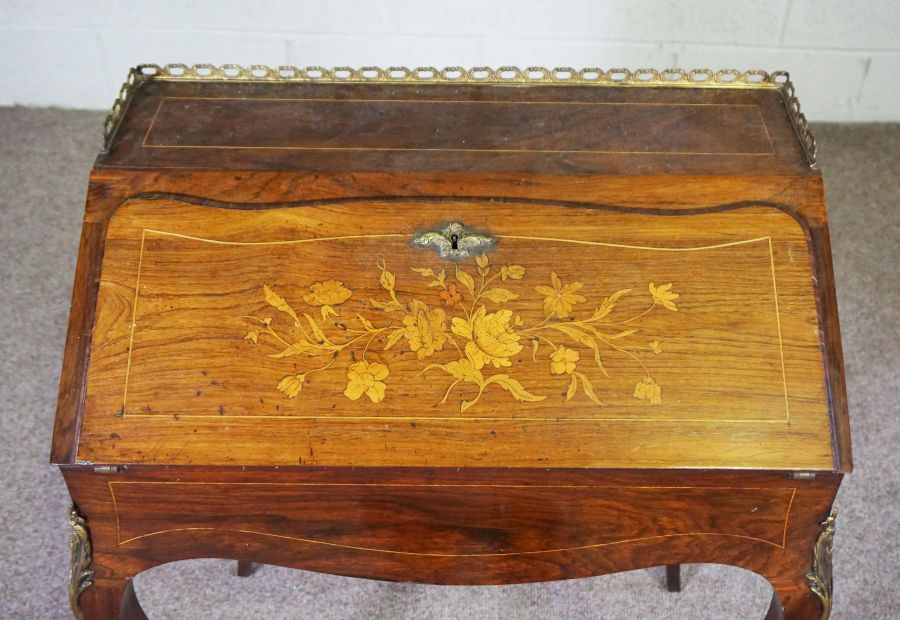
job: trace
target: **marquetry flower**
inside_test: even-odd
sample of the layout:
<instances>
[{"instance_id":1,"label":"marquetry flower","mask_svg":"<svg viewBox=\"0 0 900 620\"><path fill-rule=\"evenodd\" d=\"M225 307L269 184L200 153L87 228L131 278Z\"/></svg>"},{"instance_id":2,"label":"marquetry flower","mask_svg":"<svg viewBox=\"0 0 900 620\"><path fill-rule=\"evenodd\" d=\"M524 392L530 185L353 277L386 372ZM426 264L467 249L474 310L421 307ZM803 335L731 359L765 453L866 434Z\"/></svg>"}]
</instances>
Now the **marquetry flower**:
<instances>
[{"instance_id":1,"label":"marquetry flower","mask_svg":"<svg viewBox=\"0 0 900 620\"><path fill-rule=\"evenodd\" d=\"M472 362L477 370L488 364L498 367L511 365L509 357L520 352L523 348L519 343L520 337L511 326L512 310L503 310L493 313L487 313L485 306L481 306L472 316L469 322L457 316L452 320L452 331L458 335L468 339L465 348L466 355Z\"/></svg>"},{"instance_id":2,"label":"marquetry flower","mask_svg":"<svg viewBox=\"0 0 900 620\"><path fill-rule=\"evenodd\" d=\"M501 281L506 281L507 279L518 280L522 279L525 274L525 267L518 265L505 265L501 267Z\"/></svg>"},{"instance_id":3,"label":"marquetry flower","mask_svg":"<svg viewBox=\"0 0 900 620\"><path fill-rule=\"evenodd\" d=\"M570 374L575 371L576 363L580 358L578 351L562 346L560 346L550 354L551 365L550 365L552 374L560 375L565 374Z\"/></svg>"},{"instance_id":4,"label":"marquetry flower","mask_svg":"<svg viewBox=\"0 0 900 620\"><path fill-rule=\"evenodd\" d=\"M364 360L355 363L350 366L347 373L348 383L343 395L352 400L358 400L364 393L373 403L377 403L384 399L386 386L383 381L389 374L388 367L381 363L371 363Z\"/></svg>"},{"instance_id":5,"label":"marquetry flower","mask_svg":"<svg viewBox=\"0 0 900 620\"><path fill-rule=\"evenodd\" d=\"M454 283L450 283L447 288L438 292L439 297L443 305L451 307L458 303L462 300L462 297Z\"/></svg>"},{"instance_id":6,"label":"marquetry flower","mask_svg":"<svg viewBox=\"0 0 900 620\"><path fill-rule=\"evenodd\" d=\"M316 306L333 305L338 305L344 302L351 297L351 291L342 285L342 281L330 280L313 283L309 288L309 292L303 298L306 303Z\"/></svg>"},{"instance_id":7,"label":"marquetry flower","mask_svg":"<svg viewBox=\"0 0 900 620\"><path fill-rule=\"evenodd\" d=\"M651 377L647 376L642 381L637 383L634 390L633 397L644 400L646 400L652 405L661 404L661 388Z\"/></svg>"},{"instance_id":8,"label":"marquetry flower","mask_svg":"<svg viewBox=\"0 0 900 620\"><path fill-rule=\"evenodd\" d=\"M651 350L654 354L659 354L663 352L662 345L658 340L655 340L651 342L650 341L649 346Z\"/></svg>"},{"instance_id":9,"label":"marquetry flower","mask_svg":"<svg viewBox=\"0 0 900 620\"><path fill-rule=\"evenodd\" d=\"M576 292L582 288L583 284L579 282L563 285L560 279L554 271L551 274L552 287L541 285L535 287L536 292L545 295L544 304L544 314L549 317L555 313L558 318L567 318L571 312L574 305L578 303L582 303L587 301L585 297Z\"/></svg>"},{"instance_id":10,"label":"marquetry flower","mask_svg":"<svg viewBox=\"0 0 900 620\"><path fill-rule=\"evenodd\" d=\"M277 385L277 389L289 398L294 398L300 394L305 378L305 374L300 374L296 375L290 375L283 377Z\"/></svg>"},{"instance_id":11,"label":"marquetry flower","mask_svg":"<svg viewBox=\"0 0 900 620\"><path fill-rule=\"evenodd\" d=\"M251 330L244 336L243 340L256 344L258 342L259 334L259 330Z\"/></svg>"},{"instance_id":12,"label":"marquetry flower","mask_svg":"<svg viewBox=\"0 0 900 620\"><path fill-rule=\"evenodd\" d=\"M660 304L665 308L674 311L678 311L674 300L678 298L679 294L674 293L671 291L672 283L668 283L657 287L651 282L649 285L649 290L654 302Z\"/></svg>"},{"instance_id":13,"label":"marquetry flower","mask_svg":"<svg viewBox=\"0 0 900 620\"><path fill-rule=\"evenodd\" d=\"M417 353L418 359L423 359L432 355L437 351L442 350L447 338L446 316L444 310L437 308L429 310L426 305L415 299L410 305L410 312L404 317L405 335L411 350Z\"/></svg>"}]
</instances>

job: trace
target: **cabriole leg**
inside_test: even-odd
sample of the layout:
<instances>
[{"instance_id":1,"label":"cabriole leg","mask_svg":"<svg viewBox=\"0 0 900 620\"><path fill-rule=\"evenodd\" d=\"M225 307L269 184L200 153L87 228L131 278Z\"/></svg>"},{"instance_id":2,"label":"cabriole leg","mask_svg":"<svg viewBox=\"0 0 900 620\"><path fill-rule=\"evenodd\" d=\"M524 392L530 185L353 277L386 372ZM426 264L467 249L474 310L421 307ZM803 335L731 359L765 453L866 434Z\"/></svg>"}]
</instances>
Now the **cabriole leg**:
<instances>
[{"instance_id":1,"label":"cabriole leg","mask_svg":"<svg viewBox=\"0 0 900 620\"><path fill-rule=\"evenodd\" d=\"M830 515L822 524L822 529L816 540L812 555L812 570L804 576L795 580L777 581L772 582L775 589L772 602L765 620L826 620L830 617L833 587L832 554L837 510L833 509Z\"/></svg>"},{"instance_id":2,"label":"cabriole leg","mask_svg":"<svg viewBox=\"0 0 900 620\"><path fill-rule=\"evenodd\" d=\"M680 592L682 588L681 585L681 565L679 564L666 565L666 581L668 592Z\"/></svg>"},{"instance_id":3,"label":"cabriole leg","mask_svg":"<svg viewBox=\"0 0 900 620\"><path fill-rule=\"evenodd\" d=\"M82 615L78 617L88 620L106 620L110 619L123 620L148 620L139 604L134 591L132 579L99 579L83 593L79 600L79 604Z\"/></svg>"},{"instance_id":4,"label":"cabriole leg","mask_svg":"<svg viewBox=\"0 0 900 620\"><path fill-rule=\"evenodd\" d=\"M95 578L92 568L93 556L89 530L86 525L84 519L73 504L69 514L69 519L73 532L71 545L72 563L69 591L70 606L75 617L79 620L148 620L140 606L135 595L131 578Z\"/></svg>"},{"instance_id":5,"label":"cabriole leg","mask_svg":"<svg viewBox=\"0 0 900 620\"><path fill-rule=\"evenodd\" d=\"M251 575L255 572L256 567L252 561L242 560L237 560L237 575L241 577L247 577Z\"/></svg>"}]
</instances>

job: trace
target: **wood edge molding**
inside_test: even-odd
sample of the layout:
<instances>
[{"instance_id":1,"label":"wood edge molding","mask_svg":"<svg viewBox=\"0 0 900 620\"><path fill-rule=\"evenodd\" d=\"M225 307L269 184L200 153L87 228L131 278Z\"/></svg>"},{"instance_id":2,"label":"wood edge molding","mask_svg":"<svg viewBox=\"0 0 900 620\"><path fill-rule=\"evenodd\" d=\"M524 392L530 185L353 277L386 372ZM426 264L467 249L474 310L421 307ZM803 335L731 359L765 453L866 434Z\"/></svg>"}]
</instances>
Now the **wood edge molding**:
<instances>
[{"instance_id":1,"label":"wood edge molding","mask_svg":"<svg viewBox=\"0 0 900 620\"><path fill-rule=\"evenodd\" d=\"M808 235L810 223L789 204L762 200L749 200L698 207L673 209L666 207L634 207L598 202L500 196L430 195L407 196L403 195L384 195L326 198L292 201L248 202L231 202L169 192L143 192L128 197L116 206L115 212L133 200L168 200L203 207L247 211L262 211L276 209L311 208L324 206L348 204L425 202L432 203L460 203L519 204L565 208L576 208L617 213L671 217L699 215L759 207L776 209L792 217Z\"/></svg>"}]
</instances>

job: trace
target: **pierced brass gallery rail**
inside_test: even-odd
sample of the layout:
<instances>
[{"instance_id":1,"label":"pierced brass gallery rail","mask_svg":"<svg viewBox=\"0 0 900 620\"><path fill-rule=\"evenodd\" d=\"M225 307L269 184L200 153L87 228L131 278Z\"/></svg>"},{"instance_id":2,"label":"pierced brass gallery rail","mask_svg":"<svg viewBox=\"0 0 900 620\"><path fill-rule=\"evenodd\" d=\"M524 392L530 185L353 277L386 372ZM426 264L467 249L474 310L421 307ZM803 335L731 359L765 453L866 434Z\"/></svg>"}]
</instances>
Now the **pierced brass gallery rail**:
<instances>
[{"instance_id":1,"label":"pierced brass gallery rail","mask_svg":"<svg viewBox=\"0 0 900 620\"><path fill-rule=\"evenodd\" d=\"M715 71L708 69L687 70L675 68L661 70L646 68L632 71L624 68L605 69L594 67L576 69L569 67L530 67L523 69L514 66L465 68L461 67L418 67L414 69L403 67L364 67L357 69L346 67L327 68L318 66L309 67L250 65L225 64L219 67L209 64L197 64L190 66L183 64L141 64L131 69L104 123L104 151L108 151L139 83L149 80L198 81L332 83L393 83L438 84L454 83L487 84L568 85L611 87L758 88L779 90L811 168L816 166L816 142L809 130L806 117L801 111L789 74L784 71L775 71L726 69Z\"/></svg>"},{"instance_id":2,"label":"pierced brass gallery rail","mask_svg":"<svg viewBox=\"0 0 900 620\"><path fill-rule=\"evenodd\" d=\"M539 402L548 396L534 393L508 372L495 372L513 366L511 359L530 344L532 362L538 363L541 346L550 349L542 358L549 374L567 382L560 386L569 402L580 387L585 397L598 406L604 405L582 364L582 353L592 356L597 372L608 377L602 356L609 352L629 357L642 371L632 396L653 405L661 404L661 389L637 353L660 355L666 342L644 336L639 320L655 309L678 312L671 283L646 286L647 308L635 315L616 321L611 316L619 300L633 291L624 288L599 301L594 310L585 312L579 307L588 303L581 281L565 283L554 271L549 274L549 283L529 287L542 297L543 319L531 325L505 305L521 295L506 287L525 278L527 267L515 264L492 265L486 254L475 257L474 275L457 262L450 269L424 267L412 268L434 292L434 299L400 298L396 289L397 277L380 259L378 281L386 297L369 301L375 312L371 315L341 313L341 306L352 297L353 291L334 279L312 283L303 297L305 304L318 310L318 316L298 311L283 297L267 285L262 285L265 301L291 323L286 327L278 326L273 316L246 316L253 324L243 339L255 345L263 338L278 345L279 350L267 356L276 359L298 356L319 361L300 373L284 375L275 387L289 399L299 396L309 375L329 370L348 351L352 361L345 369L347 381L343 394L352 401L365 396L376 404L389 394L388 376L402 385L403 377L392 377L388 363L379 354L377 362L369 357L377 341L383 353L402 341L423 365L416 376L436 372L448 375L449 384L433 400L445 405L455 390L473 386L459 401L461 414L474 406L491 384L509 393L517 402ZM437 352L455 350L455 358L441 363L427 363Z\"/></svg>"}]
</instances>

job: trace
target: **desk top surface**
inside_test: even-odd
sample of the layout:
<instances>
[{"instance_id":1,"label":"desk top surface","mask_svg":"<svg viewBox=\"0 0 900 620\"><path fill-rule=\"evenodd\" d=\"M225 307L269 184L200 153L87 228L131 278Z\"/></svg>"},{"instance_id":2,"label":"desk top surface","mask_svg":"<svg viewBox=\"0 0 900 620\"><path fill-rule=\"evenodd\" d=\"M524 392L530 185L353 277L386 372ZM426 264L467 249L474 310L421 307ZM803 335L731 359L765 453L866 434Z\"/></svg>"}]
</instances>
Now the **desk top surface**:
<instances>
[{"instance_id":1,"label":"desk top surface","mask_svg":"<svg viewBox=\"0 0 900 620\"><path fill-rule=\"evenodd\" d=\"M98 159L98 166L168 170L201 170L430 172L570 174L741 174L810 174L809 158L797 133L806 136L806 127L791 87L774 78L739 84L714 88L684 74L680 80L656 87L639 82L575 81L571 83L515 81L503 83L476 83L471 80L416 82L374 80L362 83L336 79L312 81L192 80L158 79L139 81L127 99L127 113L122 118L108 152Z\"/></svg>"}]
</instances>

